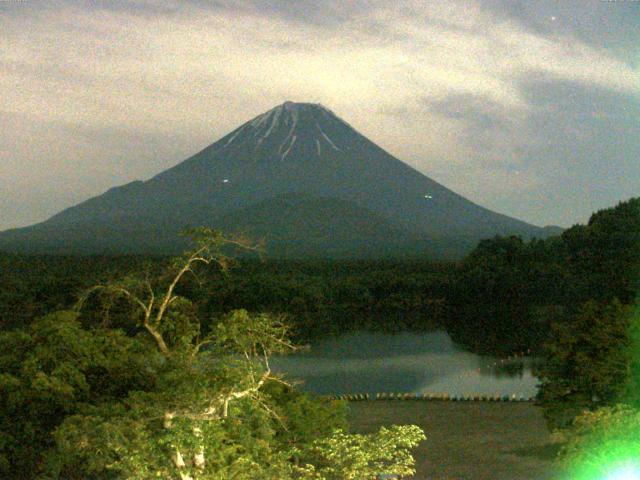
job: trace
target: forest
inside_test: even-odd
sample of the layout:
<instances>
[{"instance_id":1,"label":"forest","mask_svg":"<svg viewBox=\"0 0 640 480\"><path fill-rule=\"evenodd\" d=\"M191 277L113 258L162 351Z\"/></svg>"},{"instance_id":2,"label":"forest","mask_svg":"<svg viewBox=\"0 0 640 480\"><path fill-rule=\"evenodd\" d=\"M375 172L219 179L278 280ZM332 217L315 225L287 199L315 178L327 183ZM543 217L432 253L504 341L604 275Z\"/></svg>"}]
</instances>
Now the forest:
<instances>
[{"instance_id":1,"label":"forest","mask_svg":"<svg viewBox=\"0 0 640 480\"><path fill-rule=\"evenodd\" d=\"M593 214L587 225L575 225L556 238L524 241L519 237L498 237L481 241L473 251L459 262L434 262L418 258L414 260L343 261L321 260L271 260L255 254L236 259L224 274L209 269L185 280L180 291L190 298L197 299L201 317L205 322L239 308L254 312L285 314L298 342L309 343L325 335L334 335L355 329L394 331L446 329L459 344L474 352L501 355L539 351L547 338L551 324L566 321L587 301L606 301L616 298L624 305L633 304L638 287L638 199ZM158 272L172 259L163 257L121 256L20 256L0 254L0 327L7 329L25 325L47 312L71 307L85 288L137 272Z\"/></svg>"},{"instance_id":2,"label":"forest","mask_svg":"<svg viewBox=\"0 0 640 480\"><path fill-rule=\"evenodd\" d=\"M184 257L87 256L83 257L0 255L0 404L1 414L0 469L4 478L31 478L34 470L44 478L155 478L215 478L235 472L236 478L346 478L347 472L411 472L410 448L422 439L422 432L406 427L367 438L345 433L344 406L301 393L271 376L267 357L325 337L356 329L395 331L445 329L457 343L470 351L495 355L532 354L544 359L536 374L541 382L538 400L551 429L565 429L576 423L582 431L563 451L573 456L594 430L600 436L601 417L580 417L585 412L606 412L605 423L629 405L639 405L640 360L635 358L634 311L640 276L640 198L594 213L586 225L574 225L559 236L544 240L498 237L481 241L469 255L457 262L436 262L423 260L335 261L273 261L255 252L234 259L227 253L225 236L205 228L192 233L196 248ZM204 401L210 391L220 392L213 407ZM355 463L354 450L365 463Z\"/></svg>"}]
</instances>

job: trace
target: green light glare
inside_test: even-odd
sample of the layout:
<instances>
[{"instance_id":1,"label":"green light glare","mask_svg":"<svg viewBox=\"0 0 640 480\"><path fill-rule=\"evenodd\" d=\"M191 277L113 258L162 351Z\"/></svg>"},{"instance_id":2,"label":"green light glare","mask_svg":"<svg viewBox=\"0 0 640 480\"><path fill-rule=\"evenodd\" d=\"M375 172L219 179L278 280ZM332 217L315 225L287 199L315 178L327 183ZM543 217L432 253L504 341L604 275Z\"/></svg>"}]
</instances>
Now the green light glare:
<instances>
[{"instance_id":1,"label":"green light glare","mask_svg":"<svg viewBox=\"0 0 640 480\"><path fill-rule=\"evenodd\" d=\"M607 476L604 480L640 480L640 471L636 465L628 465L616 470Z\"/></svg>"},{"instance_id":2,"label":"green light glare","mask_svg":"<svg viewBox=\"0 0 640 480\"><path fill-rule=\"evenodd\" d=\"M563 480L640 480L640 303L636 303L636 307L630 311L629 340L630 361L629 368L630 372L629 387L624 396L617 405L601 408L580 417L574 424L572 441L565 447L569 449L564 465L567 469L559 477Z\"/></svg>"}]
</instances>

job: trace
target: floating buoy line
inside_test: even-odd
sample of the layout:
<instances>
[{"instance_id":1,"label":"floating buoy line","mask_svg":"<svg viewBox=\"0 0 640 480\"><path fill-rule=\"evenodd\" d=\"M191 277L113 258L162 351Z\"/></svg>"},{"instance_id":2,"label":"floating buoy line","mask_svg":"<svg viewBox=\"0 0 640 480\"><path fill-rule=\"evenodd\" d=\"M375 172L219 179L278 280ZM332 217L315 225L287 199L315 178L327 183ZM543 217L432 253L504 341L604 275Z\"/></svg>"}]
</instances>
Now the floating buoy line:
<instances>
[{"instance_id":1,"label":"floating buoy line","mask_svg":"<svg viewBox=\"0 0 640 480\"><path fill-rule=\"evenodd\" d=\"M497 395L451 395L444 393L389 393L385 392L373 394L365 393L330 395L325 395L325 397L334 400L357 401L382 400L408 400L466 402L534 402L536 398L532 396L528 397L521 395Z\"/></svg>"}]
</instances>

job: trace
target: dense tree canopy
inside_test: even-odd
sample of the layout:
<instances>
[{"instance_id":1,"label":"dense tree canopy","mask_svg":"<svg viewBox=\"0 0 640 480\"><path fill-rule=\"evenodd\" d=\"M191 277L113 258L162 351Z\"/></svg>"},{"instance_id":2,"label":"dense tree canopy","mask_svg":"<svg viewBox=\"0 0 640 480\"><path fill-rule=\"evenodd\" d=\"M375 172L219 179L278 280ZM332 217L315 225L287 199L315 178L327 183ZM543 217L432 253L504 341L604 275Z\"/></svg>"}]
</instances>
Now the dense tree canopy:
<instances>
[{"instance_id":1,"label":"dense tree canopy","mask_svg":"<svg viewBox=\"0 0 640 480\"><path fill-rule=\"evenodd\" d=\"M154 378L146 374L146 369L160 360L156 355L151 355L143 339L129 337L121 331L101 328L83 329L76 313L67 311L50 314L32 324L29 328L0 334L0 428L2 434L0 445L0 468L3 478L30 478L40 465L45 454L54 444L50 433L57 428L66 416L76 414L83 404L117 401L125 397L129 391L146 390L153 386Z\"/></svg>"},{"instance_id":2,"label":"dense tree canopy","mask_svg":"<svg viewBox=\"0 0 640 480\"><path fill-rule=\"evenodd\" d=\"M585 410L592 410L605 405L611 405L624 398L628 387L631 356L631 347L628 335L631 320L632 308L623 306L617 299L605 305L592 300L584 304L576 315L568 322L554 324L553 332L545 350L545 362L536 372L541 381L539 400L545 408L545 414L551 427L560 428L569 426L575 417Z\"/></svg>"},{"instance_id":3,"label":"dense tree canopy","mask_svg":"<svg viewBox=\"0 0 640 480\"><path fill-rule=\"evenodd\" d=\"M557 319L544 348L545 364L540 370L541 384L539 400L552 427L565 427L584 410L592 410L624 401L629 397L638 345L633 340L633 329L637 328L637 321L634 317L634 307L640 275L640 199L632 199L615 207L595 213L586 226L577 226L563 233L562 240L566 244L567 264L572 286L573 300L567 303L570 313L566 319Z\"/></svg>"},{"instance_id":4,"label":"dense tree canopy","mask_svg":"<svg viewBox=\"0 0 640 480\"><path fill-rule=\"evenodd\" d=\"M417 427L397 427L367 436L347 434L342 404L301 394L270 371L269 356L292 350L287 328L277 316L237 310L218 316L204 328L193 300L179 293L181 282L191 273L198 279L198 266L227 268L228 260L219 251L229 240L210 230L195 231L196 249L171 263L163 276L133 275L88 289L78 306L89 312L63 311L44 316L27 327L0 334L0 398L2 438L0 445L0 472L4 478L117 479L175 478L183 480L232 478L241 479L327 479L358 478L375 473L406 475L414 472L410 450L425 437ZM111 310L119 309L117 322L128 327L115 326ZM127 310L129 322L122 319Z\"/></svg>"}]
</instances>

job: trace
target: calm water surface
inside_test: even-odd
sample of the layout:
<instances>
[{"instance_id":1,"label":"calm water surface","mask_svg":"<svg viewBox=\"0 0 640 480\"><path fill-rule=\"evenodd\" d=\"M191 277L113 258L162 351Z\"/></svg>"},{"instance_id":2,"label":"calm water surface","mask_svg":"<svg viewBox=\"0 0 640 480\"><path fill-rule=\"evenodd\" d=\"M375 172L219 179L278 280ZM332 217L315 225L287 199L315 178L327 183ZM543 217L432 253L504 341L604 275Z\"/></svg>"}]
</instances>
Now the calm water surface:
<instances>
[{"instance_id":1,"label":"calm water surface","mask_svg":"<svg viewBox=\"0 0 640 480\"><path fill-rule=\"evenodd\" d=\"M512 395L529 397L536 394L538 379L531 374L532 359L526 358L508 360L482 356L464 351L455 345L446 332L388 334L371 332L355 332L320 342L307 351L273 359L272 364L273 370L283 374L291 381L302 381L302 388L322 394L397 392L428 393L447 393L451 395Z\"/></svg>"}]
</instances>

